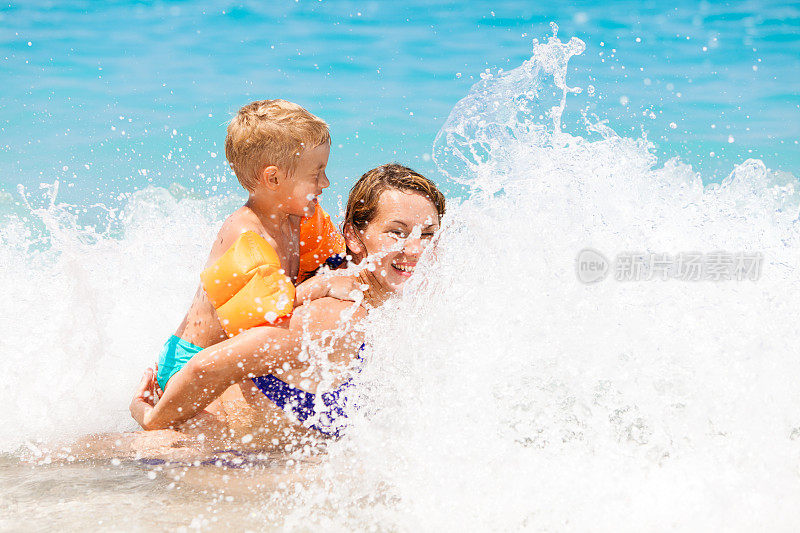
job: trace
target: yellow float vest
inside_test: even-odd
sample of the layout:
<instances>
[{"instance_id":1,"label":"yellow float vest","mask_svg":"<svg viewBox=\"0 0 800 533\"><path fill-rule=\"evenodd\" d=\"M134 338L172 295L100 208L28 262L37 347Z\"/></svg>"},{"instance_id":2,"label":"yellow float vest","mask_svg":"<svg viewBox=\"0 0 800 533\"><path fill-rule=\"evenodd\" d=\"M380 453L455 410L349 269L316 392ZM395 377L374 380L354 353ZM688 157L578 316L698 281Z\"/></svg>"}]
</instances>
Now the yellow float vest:
<instances>
[{"instance_id":1,"label":"yellow float vest","mask_svg":"<svg viewBox=\"0 0 800 533\"><path fill-rule=\"evenodd\" d=\"M281 273L280 259L274 249L264 238L251 230L242 234L230 248L210 267L201 273L202 284L226 332L232 336L252 327L275 324L278 319L291 313L293 309L295 289L288 277Z\"/></svg>"},{"instance_id":2,"label":"yellow float vest","mask_svg":"<svg viewBox=\"0 0 800 533\"><path fill-rule=\"evenodd\" d=\"M282 318L290 316L294 308L295 288L288 277L281 272L280 259L271 245L257 233L249 231L242 234L226 252L211 266L201 273L201 282L211 303L215 308L223 328L230 337L253 327L277 324ZM306 279L330 257L345 252L344 240L322 208L317 205L313 216L302 219L300 230L300 255L298 281Z\"/></svg>"},{"instance_id":3,"label":"yellow float vest","mask_svg":"<svg viewBox=\"0 0 800 533\"><path fill-rule=\"evenodd\" d=\"M298 281L302 281L306 279L330 258L337 255L345 256L345 241L330 219L329 215L317 204L314 213L309 217L303 218L300 228L300 255Z\"/></svg>"}]
</instances>

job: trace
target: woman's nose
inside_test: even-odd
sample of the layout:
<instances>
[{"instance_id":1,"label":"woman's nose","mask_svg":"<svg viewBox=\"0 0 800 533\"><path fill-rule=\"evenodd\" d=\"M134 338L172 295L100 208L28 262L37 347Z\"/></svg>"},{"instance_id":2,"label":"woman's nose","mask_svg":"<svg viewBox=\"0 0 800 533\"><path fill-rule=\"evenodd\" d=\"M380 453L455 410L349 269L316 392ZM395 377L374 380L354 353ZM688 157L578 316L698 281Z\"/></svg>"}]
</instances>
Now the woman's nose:
<instances>
[{"instance_id":1,"label":"woman's nose","mask_svg":"<svg viewBox=\"0 0 800 533\"><path fill-rule=\"evenodd\" d=\"M408 256L417 257L421 255L424 250L424 245L422 239L418 237L411 236L406 239L404 243L403 249L404 253Z\"/></svg>"}]
</instances>

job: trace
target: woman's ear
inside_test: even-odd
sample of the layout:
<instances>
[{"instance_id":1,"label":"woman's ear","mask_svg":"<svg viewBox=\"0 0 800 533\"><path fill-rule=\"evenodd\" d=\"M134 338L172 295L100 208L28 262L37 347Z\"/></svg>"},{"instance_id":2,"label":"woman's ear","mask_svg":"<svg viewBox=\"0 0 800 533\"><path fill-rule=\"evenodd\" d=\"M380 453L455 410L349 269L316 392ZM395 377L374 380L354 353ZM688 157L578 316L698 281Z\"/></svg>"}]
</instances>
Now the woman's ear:
<instances>
[{"instance_id":1,"label":"woman's ear","mask_svg":"<svg viewBox=\"0 0 800 533\"><path fill-rule=\"evenodd\" d=\"M365 250L361 240L358 238L357 231L353 224L348 222L343 225L343 234L346 244L348 250L352 250L353 254L360 255L365 254Z\"/></svg>"}]
</instances>

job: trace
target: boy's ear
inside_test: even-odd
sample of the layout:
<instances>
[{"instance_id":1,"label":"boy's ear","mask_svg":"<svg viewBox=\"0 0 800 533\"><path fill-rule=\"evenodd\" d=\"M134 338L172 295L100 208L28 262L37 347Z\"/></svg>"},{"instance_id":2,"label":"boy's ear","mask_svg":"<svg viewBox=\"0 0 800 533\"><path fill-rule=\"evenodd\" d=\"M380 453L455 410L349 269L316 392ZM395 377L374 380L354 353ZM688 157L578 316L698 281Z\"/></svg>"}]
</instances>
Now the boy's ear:
<instances>
[{"instance_id":1,"label":"boy's ear","mask_svg":"<svg viewBox=\"0 0 800 533\"><path fill-rule=\"evenodd\" d=\"M275 190L278 186L280 179L280 171L277 166L270 165L263 168L260 173L259 177L262 184L271 190Z\"/></svg>"},{"instance_id":2,"label":"boy's ear","mask_svg":"<svg viewBox=\"0 0 800 533\"><path fill-rule=\"evenodd\" d=\"M345 223L343 227L343 235L348 249L352 251L355 254L367 253L357 235L357 230L352 223Z\"/></svg>"}]
</instances>

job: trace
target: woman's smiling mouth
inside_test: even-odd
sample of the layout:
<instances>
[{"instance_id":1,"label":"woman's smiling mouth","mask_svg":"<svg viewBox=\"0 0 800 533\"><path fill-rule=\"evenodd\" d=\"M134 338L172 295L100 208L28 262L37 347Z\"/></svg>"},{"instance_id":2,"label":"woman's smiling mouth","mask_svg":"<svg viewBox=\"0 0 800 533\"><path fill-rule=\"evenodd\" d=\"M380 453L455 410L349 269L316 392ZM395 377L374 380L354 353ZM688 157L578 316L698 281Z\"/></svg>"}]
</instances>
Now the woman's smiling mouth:
<instances>
[{"instance_id":1,"label":"woman's smiling mouth","mask_svg":"<svg viewBox=\"0 0 800 533\"><path fill-rule=\"evenodd\" d=\"M416 264L406 263L392 263L392 267L393 267L397 270L403 274L400 275L411 275L414 271Z\"/></svg>"}]
</instances>

